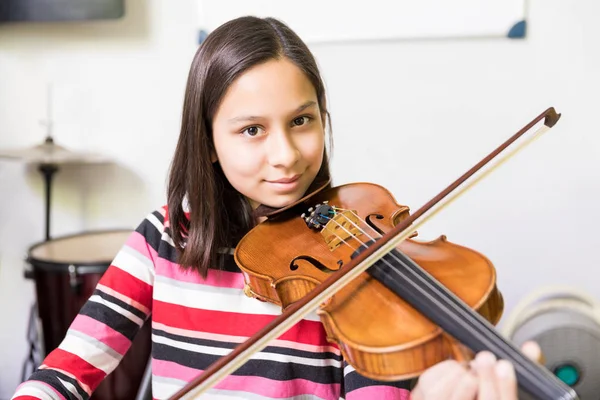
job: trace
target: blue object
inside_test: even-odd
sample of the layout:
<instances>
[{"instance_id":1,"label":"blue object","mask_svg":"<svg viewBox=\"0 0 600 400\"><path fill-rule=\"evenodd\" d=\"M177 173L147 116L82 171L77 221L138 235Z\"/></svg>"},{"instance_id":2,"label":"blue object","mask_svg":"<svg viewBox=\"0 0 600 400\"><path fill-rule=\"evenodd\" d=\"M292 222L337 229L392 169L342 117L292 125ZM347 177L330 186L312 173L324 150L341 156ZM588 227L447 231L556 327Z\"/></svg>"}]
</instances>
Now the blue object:
<instances>
[{"instance_id":1,"label":"blue object","mask_svg":"<svg viewBox=\"0 0 600 400\"><path fill-rule=\"evenodd\" d=\"M200 45L205 40L209 33L204 30L200 30L199 32L198 39L198 44Z\"/></svg>"},{"instance_id":2,"label":"blue object","mask_svg":"<svg viewBox=\"0 0 600 400\"><path fill-rule=\"evenodd\" d=\"M570 364L564 364L554 368L554 374L567 385L572 386L578 382L580 378L580 374L577 368Z\"/></svg>"},{"instance_id":3,"label":"blue object","mask_svg":"<svg viewBox=\"0 0 600 400\"><path fill-rule=\"evenodd\" d=\"M509 31L507 37L512 39L517 38L524 38L526 34L526 28L527 24L525 20L524 20L517 22Z\"/></svg>"}]
</instances>

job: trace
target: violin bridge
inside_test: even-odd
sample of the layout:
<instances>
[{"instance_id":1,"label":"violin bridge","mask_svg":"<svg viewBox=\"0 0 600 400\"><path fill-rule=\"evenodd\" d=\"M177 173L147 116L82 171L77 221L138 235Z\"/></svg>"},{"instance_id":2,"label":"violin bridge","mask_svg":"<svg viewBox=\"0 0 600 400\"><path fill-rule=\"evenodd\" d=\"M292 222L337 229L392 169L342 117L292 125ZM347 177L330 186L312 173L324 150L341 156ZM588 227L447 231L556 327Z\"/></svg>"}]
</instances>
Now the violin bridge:
<instances>
[{"instance_id":1,"label":"violin bridge","mask_svg":"<svg viewBox=\"0 0 600 400\"><path fill-rule=\"evenodd\" d=\"M359 225L360 222L356 211L337 208L329 205L327 201L314 207L308 208L308 215L304 212L301 217L310 229L321 229L321 233L331 252L338 247L353 238L358 237L361 233Z\"/></svg>"},{"instance_id":2,"label":"violin bridge","mask_svg":"<svg viewBox=\"0 0 600 400\"><path fill-rule=\"evenodd\" d=\"M347 210L338 213L327 223L321 233L330 250L333 251L342 244L362 234L359 228L359 220L356 212Z\"/></svg>"}]
</instances>

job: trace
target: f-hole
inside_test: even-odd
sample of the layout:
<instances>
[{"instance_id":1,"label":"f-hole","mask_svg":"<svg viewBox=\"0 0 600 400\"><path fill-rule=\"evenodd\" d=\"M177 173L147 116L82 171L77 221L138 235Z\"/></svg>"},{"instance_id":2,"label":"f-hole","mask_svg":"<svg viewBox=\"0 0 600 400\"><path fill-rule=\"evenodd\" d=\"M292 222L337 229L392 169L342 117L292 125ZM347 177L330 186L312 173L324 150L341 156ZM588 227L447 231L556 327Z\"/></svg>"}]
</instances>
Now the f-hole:
<instances>
[{"instance_id":1,"label":"f-hole","mask_svg":"<svg viewBox=\"0 0 600 400\"><path fill-rule=\"evenodd\" d=\"M366 221L367 223L370 227L381 235L383 236L384 234L384 232L380 229L372 222L371 218L373 217L380 220L384 219L384 216L380 214L371 214L366 217Z\"/></svg>"},{"instance_id":2,"label":"f-hole","mask_svg":"<svg viewBox=\"0 0 600 400\"><path fill-rule=\"evenodd\" d=\"M290 270L295 271L298 269L298 265L296 263L297 260L302 260L306 261L311 264L316 268L326 273L331 273L337 270L331 269L312 257L310 256L298 256L291 261L290 266ZM343 261L338 259L337 263L340 268L343 264Z\"/></svg>"}]
</instances>

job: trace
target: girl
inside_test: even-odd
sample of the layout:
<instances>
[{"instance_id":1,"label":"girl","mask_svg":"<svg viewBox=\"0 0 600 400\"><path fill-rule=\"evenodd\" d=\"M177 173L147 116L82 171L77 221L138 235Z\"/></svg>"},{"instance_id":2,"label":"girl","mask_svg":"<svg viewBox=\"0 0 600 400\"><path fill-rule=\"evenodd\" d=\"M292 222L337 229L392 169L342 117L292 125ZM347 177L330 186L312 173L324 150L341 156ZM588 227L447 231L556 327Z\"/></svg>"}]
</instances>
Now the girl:
<instances>
[{"instance_id":1,"label":"girl","mask_svg":"<svg viewBox=\"0 0 600 400\"><path fill-rule=\"evenodd\" d=\"M168 187L168 204L148 215L129 238L104 275L95 292L77 316L61 345L47 356L42 365L17 391L13 399L87 399L105 376L117 367L146 318L152 318L152 397L165 400L237 344L245 340L281 311L277 306L245 297L243 276L230 255L238 240L263 218L265 211L289 205L329 180L328 158L325 143L325 128L329 122L324 85L312 54L298 36L282 23L272 19L246 17L230 21L211 33L199 48L191 66L185 96L180 136L173 160ZM328 342L319 319L315 315L305 318L211 390L206 398L297 399L409 399L409 382L382 383L363 378L346 363L337 347ZM481 353L469 371L453 361L440 364L426 372L413 392L414 399L516 399L514 371L507 362L497 362L489 353Z\"/></svg>"}]
</instances>

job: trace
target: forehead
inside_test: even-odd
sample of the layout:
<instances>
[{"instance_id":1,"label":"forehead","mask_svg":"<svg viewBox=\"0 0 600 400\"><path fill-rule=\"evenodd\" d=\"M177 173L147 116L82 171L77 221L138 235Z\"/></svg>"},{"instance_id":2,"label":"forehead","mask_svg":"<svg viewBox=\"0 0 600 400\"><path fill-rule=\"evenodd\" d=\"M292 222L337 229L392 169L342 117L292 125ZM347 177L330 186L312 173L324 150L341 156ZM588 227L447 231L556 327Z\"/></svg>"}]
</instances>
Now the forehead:
<instances>
[{"instance_id":1,"label":"forehead","mask_svg":"<svg viewBox=\"0 0 600 400\"><path fill-rule=\"evenodd\" d=\"M272 60L253 67L241 75L231 84L223 98L215 118L233 118L240 115L274 116L286 114L308 101L317 101L315 88L305 74L294 64L285 58L277 60Z\"/></svg>"}]
</instances>

